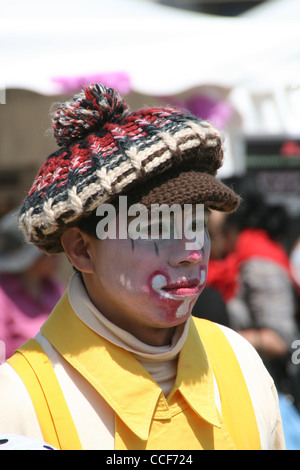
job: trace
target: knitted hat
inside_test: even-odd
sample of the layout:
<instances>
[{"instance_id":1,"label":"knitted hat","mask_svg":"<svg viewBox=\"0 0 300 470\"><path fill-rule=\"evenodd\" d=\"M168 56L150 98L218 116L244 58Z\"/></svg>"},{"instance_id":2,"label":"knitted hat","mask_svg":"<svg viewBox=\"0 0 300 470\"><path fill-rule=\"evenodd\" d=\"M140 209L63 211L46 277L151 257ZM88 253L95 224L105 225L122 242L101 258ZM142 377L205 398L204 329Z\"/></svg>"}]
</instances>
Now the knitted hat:
<instances>
[{"instance_id":1,"label":"knitted hat","mask_svg":"<svg viewBox=\"0 0 300 470\"><path fill-rule=\"evenodd\" d=\"M219 132L208 123L180 110L172 108L145 108L135 112L130 112L126 103L116 90L97 84L88 86L69 102L62 105L54 117L54 134L60 149L50 155L41 168L21 209L20 216L20 225L29 240L42 249L50 253L62 251L60 238L66 226L75 224L84 216L88 215L102 203L112 202L120 195L129 195L130 201L140 202L148 206L153 203L173 204L202 203L211 208L223 211L232 211L239 205L239 197L214 177L222 163L223 155L222 144Z\"/></svg>"}]
</instances>

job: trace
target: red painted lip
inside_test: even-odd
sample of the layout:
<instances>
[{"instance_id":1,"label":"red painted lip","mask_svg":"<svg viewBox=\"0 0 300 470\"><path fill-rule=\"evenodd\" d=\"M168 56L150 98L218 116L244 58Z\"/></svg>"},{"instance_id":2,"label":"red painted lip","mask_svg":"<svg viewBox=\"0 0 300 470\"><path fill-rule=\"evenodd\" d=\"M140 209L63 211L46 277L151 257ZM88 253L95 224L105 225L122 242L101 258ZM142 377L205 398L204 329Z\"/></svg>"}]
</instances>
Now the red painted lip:
<instances>
[{"instance_id":1,"label":"red painted lip","mask_svg":"<svg viewBox=\"0 0 300 470\"><path fill-rule=\"evenodd\" d=\"M193 280L178 281L174 283L167 284L167 285L162 288L166 290L168 289L183 288L187 288L197 286L200 284L200 280L196 279L191 279Z\"/></svg>"},{"instance_id":2,"label":"red painted lip","mask_svg":"<svg viewBox=\"0 0 300 470\"><path fill-rule=\"evenodd\" d=\"M200 280L196 279L191 279L193 280L180 281L164 286L162 289L170 294L179 296L194 295L198 293L200 286Z\"/></svg>"}]
</instances>

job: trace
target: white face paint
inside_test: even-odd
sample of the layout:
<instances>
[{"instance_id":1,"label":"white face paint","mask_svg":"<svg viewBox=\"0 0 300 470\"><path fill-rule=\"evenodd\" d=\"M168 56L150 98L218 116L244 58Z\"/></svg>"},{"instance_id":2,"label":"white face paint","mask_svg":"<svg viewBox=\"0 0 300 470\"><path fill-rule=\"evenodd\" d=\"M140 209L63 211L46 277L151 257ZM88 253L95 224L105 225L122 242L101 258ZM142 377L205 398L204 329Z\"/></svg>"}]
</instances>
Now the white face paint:
<instances>
[{"instance_id":1,"label":"white face paint","mask_svg":"<svg viewBox=\"0 0 300 470\"><path fill-rule=\"evenodd\" d=\"M204 244L200 249L198 245L186 250L186 239L135 240L127 239L90 239L91 253L93 258L95 271L92 275L92 280L89 294L98 310L117 325L144 340L148 330L153 333L154 329L159 334L163 331L186 321L191 313L193 305L203 289L205 284L210 248L209 236L205 230Z\"/></svg>"},{"instance_id":2,"label":"white face paint","mask_svg":"<svg viewBox=\"0 0 300 470\"><path fill-rule=\"evenodd\" d=\"M177 308L175 315L178 319L179 318L185 315L189 309L190 302L194 299L195 295L185 296L173 295L163 289L163 286L167 284L166 279L165 277L161 275L157 275L152 281L152 286L155 291L160 295L167 299L178 300L182 301L181 305ZM157 286L158 282L158 278L163 278L165 282L162 286L158 288Z\"/></svg>"},{"instance_id":3,"label":"white face paint","mask_svg":"<svg viewBox=\"0 0 300 470\"><path fill-rule=\"evenodd\" d=\"M177 309L175 316L179 318L185 315L189 310L191 302L196 298L197 298L200 292L200 289L204 287L206 279L206 269L200 269L200 279L188 280L184 275L181 280L170 286L166 277L162 274L157 274L152 278L151 283L153 290L157 292L161 296L166 299L181 301L181 303Z\"/></svg>"}]
</instances>

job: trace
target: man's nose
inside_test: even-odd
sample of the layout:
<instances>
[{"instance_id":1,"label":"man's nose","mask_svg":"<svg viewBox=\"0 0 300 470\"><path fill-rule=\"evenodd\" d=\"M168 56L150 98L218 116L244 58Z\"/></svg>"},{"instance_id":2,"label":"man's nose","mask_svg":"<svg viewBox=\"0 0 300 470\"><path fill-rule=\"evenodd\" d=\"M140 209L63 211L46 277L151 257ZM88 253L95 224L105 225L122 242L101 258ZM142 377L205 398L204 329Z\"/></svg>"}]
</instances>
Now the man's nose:
<instances>
[{"instance_id":1,"label":"man's nose","mask_svg":"<svg viewBox=\"0 0 300 470\"><path fill-rule=\"evenodd\" d=\"M203 260L203 254L202 247L200 248L196 243L195 246L190 246L193 244L188 244L189 248L187 248L186 240L178 240L178 243L174 244L174 245L169 255L169 264L172 266L176 266L182 264L197 264Z\"/></svg>"}]
</instances>

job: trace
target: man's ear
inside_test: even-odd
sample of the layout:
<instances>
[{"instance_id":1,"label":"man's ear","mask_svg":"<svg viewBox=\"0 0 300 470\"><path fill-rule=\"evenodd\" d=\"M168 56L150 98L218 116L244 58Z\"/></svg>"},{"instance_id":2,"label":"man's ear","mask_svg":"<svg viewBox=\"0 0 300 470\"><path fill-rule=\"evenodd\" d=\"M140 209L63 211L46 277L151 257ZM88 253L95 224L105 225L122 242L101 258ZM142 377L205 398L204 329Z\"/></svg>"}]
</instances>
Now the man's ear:
<instances>
[{"instance_id":1,"label":"man's ear","mask_svg":"<svg viewBox=\"0 0 300 470\"><path fill-rule=\"evenodd\" d=\"M78 270L84 273L94 273L94 265L89 253L89 236L83 233L79 228L75 227L71 227L66 229L62 235L61 240L62 245L69 260L73 265Z\"/></svg>"}]
</instances>

